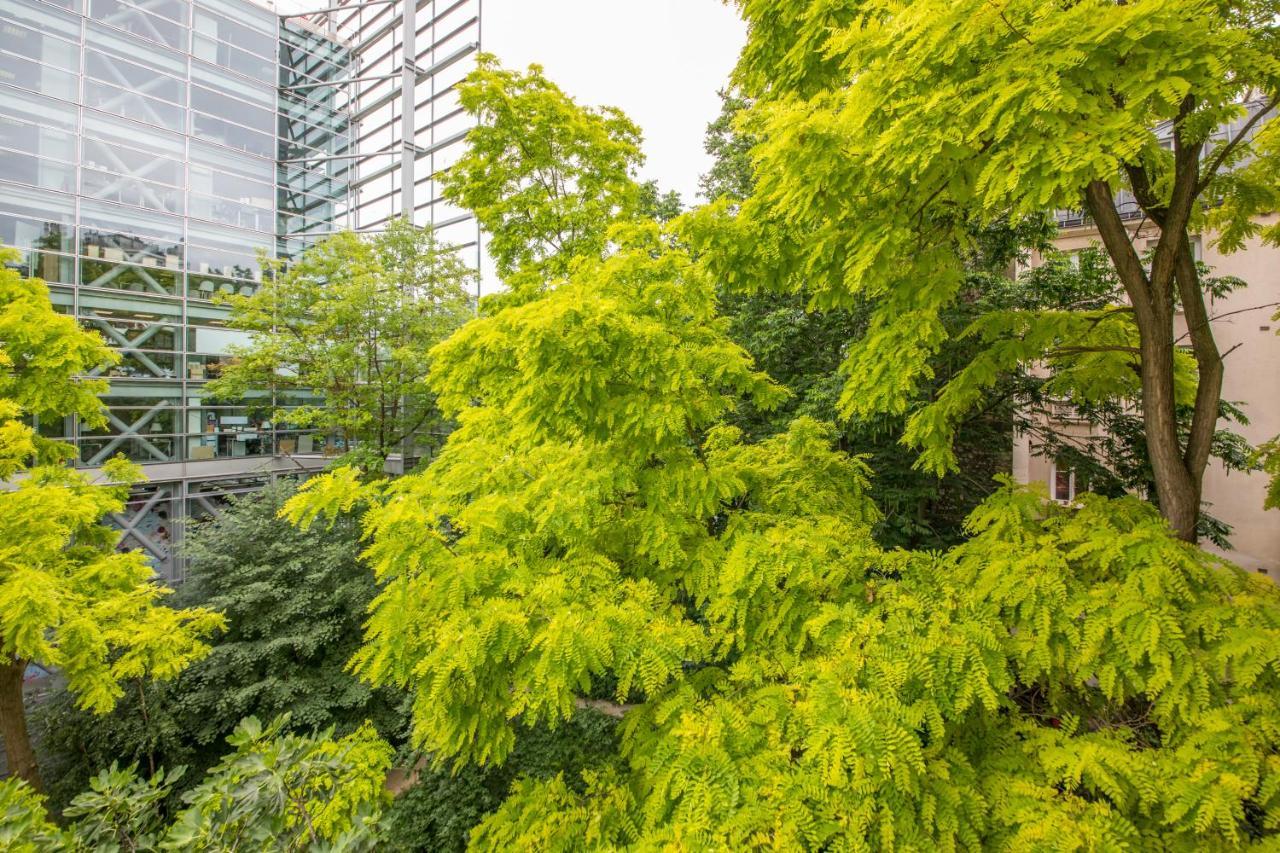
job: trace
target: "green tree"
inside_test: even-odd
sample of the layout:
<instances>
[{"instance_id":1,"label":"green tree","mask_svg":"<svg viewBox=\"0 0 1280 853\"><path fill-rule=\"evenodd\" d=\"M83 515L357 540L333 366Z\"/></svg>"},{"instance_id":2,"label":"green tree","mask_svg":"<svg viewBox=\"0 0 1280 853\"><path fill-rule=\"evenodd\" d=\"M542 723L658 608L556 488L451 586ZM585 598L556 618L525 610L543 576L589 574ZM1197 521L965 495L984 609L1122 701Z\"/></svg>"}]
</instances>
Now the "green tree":
<instances>
[{"instance_id":1,"label":"green tree","mask_svg":"<svg viewBox=\"0 0 1280 853\"><path fill-rule=\"evenodd\" d=\"M1045 209L1084 207L1097 226L1128 301L1100 312L992 317L988 331L1003 323L999 368L1040 359L1056 366L1079 400L1125 392L1140 399L1158 505L1181 537L1194 540L1203 474L1216 433L1223 366L1207 317L1204 283L1194 263L1188 233L1212 226L1228 250L1249 233L1280 240L1280 230L1259 226L1256 214L1276 208L1279 125L1260 123L1274 108L1280 76L1275 56L1277 6L1271 1L1218 5L1195 1L1048 5L1027 0L911 3L738 1L751 31L737 71L737 82L754 103L749 126L760 142L752 151L757 188L734 221L701 223L699 248L715 259L719 275L732 285L809 290L814 307L848 306L865 297L877 304L869 333L851 347L844 368L849 379L840 405L846 417L900 412L929 374L929 360L948 336L941 314L961 295L964 253L974 224L1037 215ZM965 381L935 407L915 413L905 435L931 470L951 470L955 418L978 398ZM1162 235L1145 265L1114 205L1120 190L1127 190ZM1189 329L1190 354L1180 354L1172 327L1179 306ZM1179 435L1177 409L1192 406L1191 427ZM1178 360L1185 359L1195 382L1180 382Z\"/></svg>"},{"instance_id":2,"label":"green tree","mask_svg":"<svg viewBox=\"0 0 1280 853\"><path fill-rule=\"evenodd\" d=\"M883 550L871 535L879 514L868 498L865 464L832 448L835 429L801 416L783 433L752 443L726 421L741 398L765 408L785 395L753 366L714 311L716 279L652 223L614 222L608 254L555 259L570 273L518 301L490 301L486 315L437 348L432 381L443 409L460 423L433 466L396 482L365 482L349 467L309 481L285 510L304 526L365 500L369 560L381 584L355 666L371 682L403 685L414 695L414 739L442 763L489 763L510 756L523 729L602 709L622 718L619 750L577 773L521 781L471 838L477 849L702 849L1213 848L1273 843L1280 828L1280 591L1178 539L1152 507L1136 499L1083 498L1080 508L1046 505L1045 495L1006 486L971 515L971 540L946 554ZM516 111L503 115L512 139L539 122ZM521 164L500 157L488 168L520 172Z\"/></svg>"},{"instance_id":3,"label":"green tree","mask_svg":"<svg viewBox=\"0 0 1280 853\"><path fill-rule=\"evenodd\" d=\"M318 850L373 850L376 823L388 797L383 787L393 752L367 725L338 740L329 731L310 736L286 734L283 718L265 727L251 717L239 725L228 741L233 749L185 798L186 806L172 823L163 818L161 806L184 771L158 772L145 781L115 765L100 773L64 813L71 821L64 830L54 826L44 813L42 799L17 778L0 782L0 838L11 851L131 850L135 851Z\"/></svg>"},{"instance_id":4,"label":"green tree","mask_svg":"<svg viewBox=\"0 0 1280 853\"><path fill-rule=\"evenodd\" d=\"M388 455L401 451L406 441L424 441L439 416L426 386L430 349L470 318L474 309L466 287L474 275L451 248L439 245L430 229L418 228L399 217L371 237L344 231L315 245L294 262L267 261L269 273L254 295L229 297L232 326L253 333L252 344L232 350L236 359L206 388L209 396L238 399L253 391L273 389L276 393L270 416L300 427L315 427L342 435L349 449L355 441L367 455L365 466L379 472ZM324 397L323 403L300 403L290 392L316 393Z\"/></svg>"},{"instance_id":5,"label":"green tree","mask_svg":"<svg viewBox=\"0 0 1280 853\"><path fill-rule=\"evenodd\" d=\"M1018 396L1012 380L995 386L958 428L955 449L959 467L940 476L914 467L916 454L899 443L907 417L888 414L843 423L838 442L840 450L865 456L875 473L870 494L885 514L877 528L877 539L886 546L944 547L962 540L964 518L995 489L994 475L1009 471ZM839 419L839 399L846 380L840 369L849 343L867 334L873 309L868 300L846 308L811 309L807 292L743 291L721 286L718 293L720 312L731 321L730 335L752 355L757 365L792 392L790 400L768 412L758 412L745 400L732 420L750 436L762 437L782 432L798 413L833 422ZM978 248L967 260L964 294L943 316L948 330L957 334L991 306L984 295L993 289L1003 291L1008 268L1024 253L1024 246L1041 244L1047 236L1046 223L1032 220L1015 227L1002 222L976 232ZM754 183L749 155L755 140L740 124L751 102L738 95L722 91L722 113L708 126L705 147L715 160L700 184L709 202L722 199L735 206L750 195ZM913 409L931 400L936 391L968 363L977 349L973 340L951 340L930 361L933 379L921 383Z\"/></svg>"},{"instance_id":6,"label":"green tree","mask_svg":"<svg viewBox=\"0 0 1280 853\"><path fill-rule=\"evenodd\" d=\"M480 766L471 765L457 769L422 767L412 785L389 806L378 828L385 848L402 852L443 853L466 850L472 831L510 795L511 791L525 780L549 780L562 773L581 789L579 772L609 759L618 751L617 721L608 715L588 710L553 728L546 725L521 731L509 760L501 765Z\"/></svg>"},{"instance_id":7,"label":"green tree","mask_svg":"<svg viewBox=\"0 0 1280 853\"><path fill-rule=\"evenodd\" d=\"M544 76L540 66L531 66L525 74L501 68L492 55L480 55L477 68L459 94L463 107L477 118L477 125L468 135L468 150L449 171L457 178L445 183L444 196L474 212L490 239L486 247L498 273L518 299L526 284L534 290L568 273L567 262L580 257L600 257L607 249L607 225L633 216L642 202L642 189L633 177L642 160L640 129L616 108L583 109Z\"/></svg>"},{"instance_id":8,"label":"green tree","mask_svg":"<svg viewBox=\"0 0 1280 853\"><path fill-rule=\"evenodd\" d=\"M96 395L106 390L103 381L81 379L94 368L117 358L96 335L80 330L73 318L54 313L45 284L0 265L0 480L0 673L0 725L10 772L39 789L40 777L28 730L23 693L24 674L31 662L60 671L80 706L101 713L110 710L123 692L122 682L145 675L169 679L209 651L204 639L224 623L219 614L200 608L181 610L157 605L170 591L152 582L152 570L142 552L117 550L120 533L99 523L106 514L123 510L131 482L141 478L137 467L117 459L102 468L108 484L100 485L64 464L75 454L70 446L43 438L18 419L25 415L54 421L75 413L91 426L105 421ZM0 249L0 263L15 259L12 250Z\"/></svg>"},{"instance_id":9,"label":"green tree","mask_svg":"<svg viewBox=\"0 0 1280 853\"><path fill-rule=\"evenodd\" d=\"M220 761L227 741L243 718L273 719L287 714L292 732L331 728L345 736L370 720L391 742L403 741L407 715L402 693L371 689L345 670L360 643L361 625L376 589L371 572L359 563L359 528L355 517L344 517L328 527L302 531L276 516L295 486L283 481L255 493L230 499L217 516L188 527L182 548L189 562L188 577L175 598L179 605L217 610L228 620L227 630L211 641L211 652L170 682L137 679L113 713L100 718L75 707L70 695L56 695L35 717L47 764L57 773L49 795L57 808L79 793L95 773L112 762L137 763L147 771L184 765L200 773ZM195 781L190 774L171 791Z\"/></svg>"}]
</instances>

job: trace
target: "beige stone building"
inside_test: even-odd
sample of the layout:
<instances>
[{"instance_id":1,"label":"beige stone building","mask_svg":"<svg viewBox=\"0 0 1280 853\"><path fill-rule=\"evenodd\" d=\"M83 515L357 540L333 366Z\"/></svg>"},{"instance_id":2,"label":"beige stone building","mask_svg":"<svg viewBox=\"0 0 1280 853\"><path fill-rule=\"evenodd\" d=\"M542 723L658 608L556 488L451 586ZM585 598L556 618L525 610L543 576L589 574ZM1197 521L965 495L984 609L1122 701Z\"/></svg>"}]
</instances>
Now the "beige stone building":
<instances>
[{"instance_id":1,"label":"beige stone building","mask_svg":"<svg viewBox=\"0 0 1280 853\"><path fill-rule=\"evenodd\" d=\"M1254 446L1280 433L1280 323L1271 319L1280 305L1280 249L1251 240L1243 251L1224 255L1215 248L1210 234L1196 240L1199 258L1218 276L1237 276L1249 285L1209 304L1215 338L1225 357L1223 400L1241 403L1250 424L1231 426ZM1228 472L1212 460L1204 481L1204 497L1212 514L1234 527L1230 538L1235 550L1224 555L1249 571L1263 573L1280 583L1280 511L1263 509L1267 477L1260 473ZM1028 435L1014 435L1013 476L1023 482L1044 482L1056 500L1069 500L1075 495L1074 473L1058 469L1053 460L1037 454ZM1061 228L1056 248L1067 253L1102 244L1093 224L1076 219L1060 219ZM1142 250L1158 237L1158 230L1134 218L1130 228L1139 229L1134 244ZM1073 421L1065 410L1061 429L1087 434L1089 425Z\"/></svg>"}]
</instances>

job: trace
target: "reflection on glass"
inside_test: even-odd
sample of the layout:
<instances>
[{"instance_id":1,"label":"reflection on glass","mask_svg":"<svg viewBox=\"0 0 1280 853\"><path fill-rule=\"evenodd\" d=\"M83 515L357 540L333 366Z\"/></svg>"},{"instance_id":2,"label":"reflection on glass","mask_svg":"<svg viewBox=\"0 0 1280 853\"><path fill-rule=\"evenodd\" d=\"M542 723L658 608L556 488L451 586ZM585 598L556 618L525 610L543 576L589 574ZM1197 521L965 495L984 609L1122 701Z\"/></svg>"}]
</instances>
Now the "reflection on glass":
<instances>
[{"instance_id":1,"label":"reflection on glass","mask_svg":"<svg viewBox=\"0 0 1280 853\"><path fill-rule=\"evenodd\" d=\"M135 264L112 263L86 258L81 261L81 284L85 287L97 287L165 295L173 295L178 292L181 274L173 268L160 267L154 255L139 254L134 256ZM180 270L180 261L175 258L173 264Z\"/></svg>"},{"instance_id":2,"label":"reflection on glass","mask_svg":"<svg viewBox=\"0 0 1280 853\"><path fill-rule=\"evenodd\" d=\"M123 454L129 460L140 463L178 461L175 452L177 445L175 437L162 435L156 436L147 435L132 437L119 436L111 438L82 438L80 442L80 457L83 464L89 466L98 466L118 454Z\"/></svg>"},{"instance_id":3,"label":"reflection on glass","mask_svg":"<svg viewBox=\"0 0 1280 853\"><path fill-rule=\"evenodd\" d=\"M145 39L161 43L171 47L180 49L185 46L185 27L172 21L118 0L90 0L90 17Z\"/></svg>"},{"instance_id":4,"label":"reflection on glass","mask_svg":"<svg viewBox=\"0 0 1280 853\"><path fill-rule=\"evenodd\" d=\"M39 251L29 250L22 253L21 259L13 266L24 279L30 277L39 278L50 283L75 283L75 259L69 256Z\"/></svg>"},{"instance_id":5,"label":"reflection on glass","mask_svg":"<svg viewBox=\"0 0 1280 853\"><path fill-rule=\"evenodd\" d=\"M0 53L0 83L6 83L65 100L74 100L76 95L76 76L66 71L47 65L43 65L31 59Z\"/></svg>"},{"instance_id":6,"label":"reflection on glass","mask_svg":"<svg viewBox=\"0 0 1280 853\"><path fill-rule=\"evenodd\" d=\"M274 157L276 144L274 136L257 132L223 120L197 112L191 112L191 132L202 139L213 141L240 150L263 157Z\"/></svg>"},{"instance_id":7,"label":"reflection on glass","mask_svg":"<svg viewBox=\"0 0 1280 853\"><path fill-rule=\"evenodd\" d=\"M74 191L75 169L70 164L49 160L31 155L5 151L0 153L0 179L63 192Z\"/></svg>"},{"instance_id":8,"label":"reflection on glass","mask_svg":"<svg viewBox=\"0 0 1280 853\"><path fill-rule=\"evenodd\" d=\"M180 129L183 124L183 109L175 105L106 83L86 78L84 82L84 105L128 118L165 128Z\"/></svg>"},{"instance_id":9,"label":"reflection on glass","mask_svg":"<svg viewBox=\"0 0 1280 853\"><path fill-rule=\"evenodd\" d=\"M172 213L182 213L182 199L180 190L160 184L84 167L81 171L81 194L90 198L125 204Z\"/></svg>"},{"instance_id":10,"label":"reflection on glass","mask_svg":"<svg viewBox=\"0 0 1280 853\"><path fill-rule=\"evenodd\" d=\"M58 223L10 212L0 209L0 243L19 248L30 248L67 251L71 249L73 229L71 224Z\"/></svg>"}]
</instances>

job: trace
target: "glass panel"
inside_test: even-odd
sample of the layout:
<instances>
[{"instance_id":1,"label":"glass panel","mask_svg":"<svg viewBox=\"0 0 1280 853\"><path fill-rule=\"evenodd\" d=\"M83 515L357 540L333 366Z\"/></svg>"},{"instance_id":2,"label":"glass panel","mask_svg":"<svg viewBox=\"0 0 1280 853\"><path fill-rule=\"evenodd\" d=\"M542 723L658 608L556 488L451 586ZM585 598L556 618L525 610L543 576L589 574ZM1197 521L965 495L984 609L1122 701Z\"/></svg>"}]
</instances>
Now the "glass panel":
<instances>
[{"instance_id":1,"label":"glass panel","mask_svg":"<svg viewBox=\"0 0 1280 853\"><path fill-rule=\"evenodd\" d=\"M43 126L49 126L74 134L77 128L78 111L75 105L15 89L0 87L0 113L12 117Z\"/></svg>"},{"instance_id":2,"label":"glass panel","mask_svg":"<svg viewBox=\"0 0 1280 853\"><path fill-rule=\"evenodd\" d=\"M76 76L66 71L38 63L33 60L0 51L0 83L7 83L61 99L72 101L76 100L77 84Z\"/></svg>"},{"instance_id":3,"label":"glass panel","mask_svg":"<svg viewBox=\"0 0 1280 853\"><path fill-rule=\"evenodd\" d=\"M274 59L276 51L276 38L274 34L261 30L256 30L232 20L196 6L194 13L193 28L197 33L235 45L249 52L260 56Z\"/></svg>"},{"instance_id":4,"label":"glass panel","mask_svg":"<svg viewBox=\"0 0 1280 853\"><path fill-rule=\"evenodd\" d=\"M115 174L86 168L81 171L81 192L85 197L109 201L178 214L182 214L182 194L180 190L162 185Z\"/></svg>"},{"instance_id":5,"label":"glass panel","mask_svg":"<svg viewBox=\"0 0 1280 853\"><path fill-rule=\"evenodd\" d=\"M75 167L68 164L16 152L0 151L0 179L63 192L73 192L75 184Z\"/></svg>"},{"instance_id":6,"label":"glass panel","mask_svg":"<svg viewBox=\"0 0 1280 853\"><path fill-rule=\"evenodd\" d=\"M24 278L35 277L50 283L58 283L75 284L75 257L34 250L25 250L19 262L11 266Z\"/></svg>"},{"instance_id":7,"label":"glass panel","mask_svg":"<svg viewBox=\"0 0 1280 853\"><path fill-rule=\"evenodd\" d=\"M222 432L188 437L188 459L195 461L219 458L271 455L273 451L273 434L268 431L246 431L234 433Z\"/></svg>"},{"instance_id":8,"label":"glass panel","mask_svg":"<svg viewBox=\"0 0 1280 853\"><path fill-rule=\"evenodd\" d=\"M250 130L232 123L196 112L191 112L191 133L199 138L220 143L232 148L265 157L273 157L276 147L276 142L274 136Z\"/></svg>"},{"instance_id":9,"label":"glass panel","mask_svg":"<svg viewBox=\"0 0 1280 853\"><path fill-rule=\"evenodd\" d=\"M184 108L105 83L86 78L84 82L84 102L87 107L94 107L112 113L165 128L182 129Z\"/></svg>"},{"instance_id":10,"label":"glass panel","mask_svg":"<svg viewBox=\"0 0 1280 853\"><path fill-rule=\"evenodd\" d=\"M196 58L231 70L264 83L275 84L277 77L277 66L274 60L257 56L227 44L196 33L193 37L192 55Z\"/></svg>"},{"instance_id":11,"label":"glass panel","mask_svg":"<svg viewBox=\"0 0 1280 853\"><path fill-rule=\"evenodd\" d=\"M252 334L234 329L195 326L188 329L188 348L190 352L212 355L224 355L234 347L248 346L252 341Z\"/></svg>"},{"instance_id":12,"label":"glass panel","mask_svg":"<svg viewBox=\"0 0 1280 853\"><path fill-rule=\"evenodd\" d=\"M0 242L13 247L71 251L74 231L74 201L70 198L13 186L4 188L4 193L0 195Z\"/></svg>"},{"instance_id":13,"label":"glass panel","mask_svg":"<svg viewBox=\"0 0 1280 853\"><path fill-rule=\"evenodd\" d=\"M108 344L116 348L136 348L154 352L177 353L181 337L175 324L155 323L156 315L152 313L124 311L113 311L107 308L87 309L82 305L80 322L83 328L98 332ZM100 301L104 298L96 294L86 294Z\"/></svg>"},{"instance_id":14,"label":"glass panel","mask_svg":"<svg viewBox=\"0 0 1280 853\"><path fill-rule=\"evenodd\" d=\"M274 233L275 211L228 200L209 198L193 194L189 198L189 216L219 222L235 226Z\"/></svg>"},{"instance_id":15,"label":"glass panel","mask_svg":"<svg viewBox=\"0 0 1280 853\"><path fill-rule=\"evenodd\" d=\"M273 162L231 151L218 146L192 140L190 146L192 188L217 195L216 183L228 174L240 179L253 181L258 187L258 194L270 198L273 193L271 189L275 182L275 170Z\"/></svg>"},{"instance_id":16,"label":"glass panel","mask_svg":"<svg viewBox=\"0 0 1280 853\"><path fill-rule=\"evenodd\" d=\"M175 295L180 289L181 273L176 271L181 265L176 256L170 256L171 260L158 259L153 255L139 254L131 256L139 263L133 264L113 263L86 257L81 263L81 281L83 287L97 287L165 295ZM159 263L172 263L174 267L161 267Z\"/></svg>"},{"instance_id":17,"label":"glass panel","mask_svg":"<svg viewBox=\"0 0 1280 853\"><path fill-rule=\"evenodd\" d=\"M146 235L160 239L153 241L163 245L181 246L183 238L183 227L181 218L130 209L89 200L84 200L81 207L81 226L90 226L103 234L136 235Z\"/></svg>"},{"instance_id":18,"label":"glass panel","mask_svg":"<svg viewBox=\"0 0 1280 853\"><path fill-rule=\"evenodd\" d=\"M181 357L171 352L148 352L140 350L122 353L121 361L107 370L105 375L113 377L148 378L162 378L171 379L177 376L178 366ZM153 419L152 424L159 422Z\"/></svg>"},{"instance_id":19,"label":"glass panel","mask_svg":"<svg viewBox=\"0 0 1280 853\"><path fill-rule=\"evenodd\" d=\"M270 10L234 0L200 0L196 5L197 10L208 9L234 19L265 34L275 37L278 19Z\"/></svg>"},{"instance_id":20,"label":"glass panel","mask_svg":"<svg viewBox=\"0 0 1280 853\"><path fill-rule=\"evenodd\" d=\"M221 355L204 355L195 354L186 356L187 378L191 380L202 380L219 378L224 367L232 361L231 356Z\"/></svg>"},{"instance_id":21,"label":"glass panel","mask_svg":"<svg viewBox=\"0 0 1280 853\"><path fill-rule=\"evenodd\" d=\"M131 461L142 463L177 461L175 453L177 445L176 439L170 436L141 436L139 437L89 438L80 440L81 462L87 466L99 465L118 454L122 454Z\"/></svg>"},{"instance_id":22,"label":"glass panel","mask_svg":"<svg viewBox=\"0 0 1280 853\"><path fill-rule=\"evenodd\" d=\"M85 56L85 72L88 76L126 88L133 92L179 104L186 104L186 82L147 66L127 61L110 54L88 49Z\"/></svg>"},{"instance_id":23,"label":"glass panel","mask_svg":"<svg viewBox=\"0 0 1280 853\"><path fill-rule=\"evenodd\" d=\"M90 46L113 54L119 59L143 64L160 73L164 73L182 79L186 79L188 62L185 54L169 50L156 44L141 45L135 40L121 33L102 26L91 21L86 26L86 43Z\"/></svg>"},{"instance_id":24,"label":"glass panel","mask_svg":"<svg viewBox=\"0 0 1280 853\"><path fill-rule=\"evenodd\" d=\"M38 32L27 27L5 21L1 18L0 30L6 36L3 45L5 50L15 55L56 67L68 72L79 72L79 52L76 45L64 40Z\"/></svg>"},{"instance_id":25,"label":"glass panel","mask_svg":"<svg viewBox=\"0 0 1280 853\"><path fill-rule=\"evenodd\" d=\"M275 125L275 113L271 110L255 106L225 95L197 86L192 86L192 108L212 116L222 118L264 133L272 133Z\"/></svg>"},{"instance_id":26,"label":"glass panel","mask_svg":"<svg viewBox=\"0 0 1280 853\"><path fill-rule=\"evenodd\" d=\"M185 27L189 19L190 5L182 0L141 0L137 3L132 0L112 0L112 6L130 5L139 7L148 14L160 16ZM91 0L91 8L100 0Z\"/></svg>"},{"instance_id":27,"label":"glass panel","mask_svg":"<svg viewBox=\"0 0 1280 853\"><path fill-rule=\"evenodd\" d=\"M76 158L76 149L75 136L70 133L44 126L38 123L0 115L0 147L25 153L58 159L68 163L74 163Z\"/></svg>"},{"instance_id":28,"label":"glass panel","mask_svg":"<svg viewBox=\"0 0 1280 853\"><path fill-rule=\"evenodd\" d=\"M187 269L206 275L223 275L227 277L255 279L261 277L260 266L257 262L257 251L271 252L271 238L259 233L229 229L221 229L216 225L194 222L190 222L191 240L187 253ZM220 282L218 288L227 293Z\"/></svg>"},{"instance_id":29,"label":"glass panel","mask_svg":"<svg viewBox=\"0 0 1280 853\"><path fill-rule=\"evenodd\" d=\"M1 30L5 37L5 47L33 58L41 58L39 53L30 53L17 46L25 42L30 36L10 29L8 23L22 24L37 35L48 33L57 34L77 44L80 38L80 21L77 15L70 14L39 3L21 2L17 0L0 0L0 18L5 24ZM70 70L78 67L78 60L75 66L65 66Z\"/></svg>"},{"instance_id":30,"label":"glass panel","mask_svg":"<svg viewBox=\"0 0 1280 853\"><path fill-rule=\"evenodd\" d=\"M90 0L90 17L128 32L141 38L160 43L176 49L185 48L185 27L168 19L150 13L118 0Z\"/></svg>"},{"instance_id":31,"label":"glass panel","mask_svg":"<svg viewBox=\"0 0 1280 853\"><path fill-rule=\"evenodd\" d=\"M191 78L193 82L217 93L230 95L274 113L276 96L276 84L274 71L270 78L271 85L265 86L200 62L194 62L191 69ZM231 114L232 119L238 120Z\"/></svg>"},{"instance_id":32,"label":"glass panel","mask_svg":"<svg viewBox=\"0 0 1280 853\"><path fill-rule=\"evenodd\" d=\"M85 137L84 142L84 156L82 164L87 172L91 170L97 173L108 172L145 180L153 185L181 186L183 178L181 161L160 156L139 146L131 148L121 145L115 145ZM153 202L144 206L180 213L182 206L162 205Z\"/></svg>"}]
</instances>

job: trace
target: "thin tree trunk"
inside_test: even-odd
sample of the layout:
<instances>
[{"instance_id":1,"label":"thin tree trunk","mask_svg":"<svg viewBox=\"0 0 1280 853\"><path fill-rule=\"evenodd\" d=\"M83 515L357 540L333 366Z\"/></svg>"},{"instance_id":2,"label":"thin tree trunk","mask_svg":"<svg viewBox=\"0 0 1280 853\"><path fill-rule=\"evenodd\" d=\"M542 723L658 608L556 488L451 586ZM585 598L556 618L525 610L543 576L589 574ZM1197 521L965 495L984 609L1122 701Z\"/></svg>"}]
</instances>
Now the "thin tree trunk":
<instances>
[{"instance_id":1,"label":"thin tree trunk","mask_svg":"<svg viewBox=\"0 0 1280 853\"><path fill-rule=\"evenodd\" d=\"M43 790L35 754L28 734L23 695L23 689L26 661L8 658L0 667L0 733L2 733L9 775L26 780L35 790Z\"/></svg>"}]
</instances>

